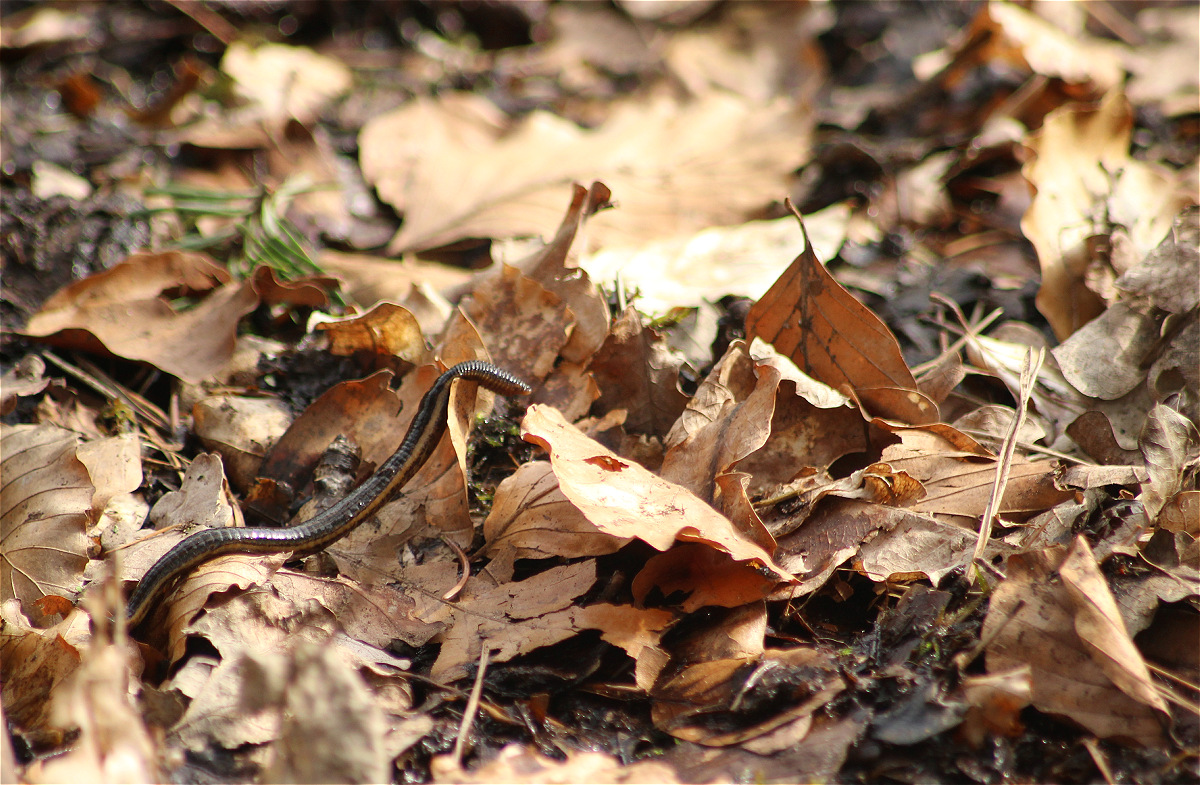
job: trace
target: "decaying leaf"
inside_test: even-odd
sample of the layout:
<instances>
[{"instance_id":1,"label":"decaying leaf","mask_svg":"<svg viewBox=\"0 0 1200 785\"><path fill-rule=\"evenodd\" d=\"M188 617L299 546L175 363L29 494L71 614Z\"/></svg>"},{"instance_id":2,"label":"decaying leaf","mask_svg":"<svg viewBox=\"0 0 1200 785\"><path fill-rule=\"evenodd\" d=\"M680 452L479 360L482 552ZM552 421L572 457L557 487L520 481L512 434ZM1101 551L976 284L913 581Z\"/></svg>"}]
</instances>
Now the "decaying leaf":
<instances>
[{"instance_id":1,"label":"decaying leaf","mask_svg":"<svg viewBox=\"0 0 1200 785\"><path fill-rule=\"evenodd\" d=\"M1123 94L1115 90L1107 94L1097 107L1067 106L1050 113L1042 129L1029 142L1035 156L1025 167L1024 174L1038 191L1022 222L1022 230L1035 246L1042 269L1042 285L1036 302L1060 339L1065 339L1104 310L1106 292L1087 286L1088 277L1099 274L1091 268L1104 264L1095 252L1095 240L1119 233L1133 245L1133 262L1141 261L1162 239L1183 202L1172 187L1172 179L1157 167L1128 157L1133 115ZM1117 275L1108 270L1109 282Z\"/></svg>"},{"instance_id":2,"label":"decaying leaf","mask_svg":"<svg viewBox=\"0 0 1200 785\"><path fill-rule=\"evenodd\" d=\"M624 461L568 424L553 410L534 405L523 422L523 437L547 449L562 491L600 530L619 537L637 537L659 550L666 550L678 540L704 543L729 555L734 561L755 563L773 573L776 580L789 581L788 573L776 565L769 553L740 533L732 523L685 489L651 473L634 463Z\"/></svg>"},{"instance_id":3,"label":"decaying leaf","mask_svg":"<svg viewBox=\"0 0 1200 785\"><path fill-rule=\"evenodd\" d=\"M130 6L114 28L95 15L5 14L1 64L5 101L3 228L4 418L3 449L2 571L3 780L526 781L1183 781L1191 771L1196 709L1200 406L1195 10L1106 4L826 4L616 3L399 4L386 19L323 3L276 9L169 3L170 25ZM172 546L199 526L291 524L361 483L395 451L424 393L447 366L485 359L531 384L531 396L497 398L460 379L452 388L445 435L405 489L322 554L227 553L189 567L126 641L121 596ZM192 58L130 70L107 39L128 30L152 40L183 34L222 58L219 70ZM245 22L312 38L315 49L246 43ZM802 253L786 252L790 203L800 204ZM391 259L315 248L381 249L424 257ZM77 62L47 72L64 41ZM347 458L331 482L327 457Z\"/></svg>"},{"instance_id":4,"label":"decaying leaf","mask_svg":"<svg viewBox=\"0 0 1200 785\"><path fill-rule=\"evenodd\" d=\"M42 308L28 323L25 334L58 344L145 361L186 381L202 382L227 362L234 350L237 321L257 306L259 297L250 283L231 284L229 273L201 254L177 252L135 254L117 266L67 286L43 304ZM171 307L165 296L192 296L208 293L198 305L182 312Z\"/></svg>"},{"instance_id":5,"label":"decaying leaf","mask_svg":"<svg viewBox=\"0 0 1200 785\"><path fill-rule=\"evenodd\" d=\"M35 740L53 740L74 726L69 720L66 726L58 725L50 698L80 666L91 635L86 615L82 612L70 613L61 621L45 629L35 628L20 610L16 599L4 601L0 613L3 617L3 628L0 632L0 667L2 671L4 712L10 721L27 730Z\"/></svg>"},{"instance_id":6,"label":"decaying leaf","mask_svg":"<svg viewBox=\"0 0 1200 785\"><path fill-rule=\"evenodd\" d=\"M54 690L51 702L52 721L60 728L79 729L78 738L68 753L37 764L28 772L30 781L137 781L158 779L154 742L133 699L130 689L129 649L108 641L96 640L84 651L80 665L65 682Z\"/></svg>"},{"instance_id":7,"label":"decaying leaf","mask_svg":"<svg viewBox=\"0 0 1200 785\"><path fill-rule=\"evenodd\" d=\"M628 410L623 429L627 432L662 436L671 428L687 402L687 397L679 390L678 381L683 359L671 352L659 333L644 323L638 311L630 306L615 320L606 341L592 356L588 368L601 394L596 404L606 411L619 407Z\"/></svg>"},{"instance_id":8,"label":"decaying leaf","mask_svg":"<svg viewBox=\"0 0 1200 785\"><path fill-rule=\"evenodd\" d=\"M1008 562L1008 575L993 596L983 630L989 671L995 674L1028 664L1032 673L1032 704L1041 710L1067 716L1103 738L1118 737L1149 745L1160 744L1168 708L1156 689L1142 658L1133 644L1087 542L1079 537L1067 551L1060 548L1011 556Z\"/></svg>"}]
</instances>

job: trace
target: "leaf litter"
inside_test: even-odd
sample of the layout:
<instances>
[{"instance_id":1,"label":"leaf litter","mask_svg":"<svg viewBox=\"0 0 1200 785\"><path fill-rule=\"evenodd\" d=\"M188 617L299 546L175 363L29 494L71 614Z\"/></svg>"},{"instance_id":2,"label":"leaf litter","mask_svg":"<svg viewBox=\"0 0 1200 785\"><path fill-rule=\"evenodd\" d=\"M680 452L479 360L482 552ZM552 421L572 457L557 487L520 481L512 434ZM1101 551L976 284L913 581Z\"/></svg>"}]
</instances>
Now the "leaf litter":
<instances>
[{"instance_id":1,"label":"leaf litter","mask_svg":"<svg viewBox=\"0 0 1200 785\"><path fill-rule=\"evenodd\" d=\"M687 3L653 10L636 3L461 6L383 26L375 8L174 8L176 24L216 43L179 63L158 47L178 33L146 26L145 64L114 63L106 78L5 79L6 103L60 99L15 120L6 152L1 583L5 780L500 781L1189 781L1200 741L1199 403L1195 75L1156 79L1150 65L1195 45L1195 9L1018 6L998 0L954 8ZM227 554L191 570L138 632L122 620L123 595L170 546L196 528L300 521L371 474L396 448L421 396L445 366L485 358L533 385L528 402L456 389L447 435L402 494L329 550L308 558ZM5 74L76 68L93 26L149 24L133 6L70 14L36 7L5 14ZM132 216L114 209L106 237L81 220L73 242L36 245L63 234L61 207L118 187L145 206ZM318 31L319 47L285 44L294 25ZM86 148L85 183L61 175ZM242 34L268 23L273 43Z\"/></svg>"}]
</instances>

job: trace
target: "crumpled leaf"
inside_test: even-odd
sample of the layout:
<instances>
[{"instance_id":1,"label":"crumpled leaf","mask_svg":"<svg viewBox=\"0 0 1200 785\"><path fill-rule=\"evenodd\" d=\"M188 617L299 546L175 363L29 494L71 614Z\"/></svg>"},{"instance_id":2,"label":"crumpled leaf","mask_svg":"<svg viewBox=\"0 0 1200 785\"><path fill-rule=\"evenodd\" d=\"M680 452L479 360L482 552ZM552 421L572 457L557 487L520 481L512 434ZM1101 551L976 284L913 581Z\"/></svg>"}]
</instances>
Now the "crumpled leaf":
<instances>
[{"instance_id":1,"label":"crumpled leaf","mask_svg":"<svg viewBox=\"0 0 1200 785\"><path fill-rule=\"evenodd\" d=\"M10 598L0 606L3 622L0 632L0 669L3 711L9 721L27 730L34 740L60 738L63 730L52 718L54 711L50 698L80 665L91 636L90 621L86 613L78 611L69 614L61 621L45 629L34 627L26 616L20 612L18 601Z\"/></svg>"},{"instance_id":2,"label":"crumpled leaf","mask_svg":"<svg viewBox=\"0 0 1200 785\"><path fill-rule=\"evenodd\" d=\"M53 295L29 321L25 334L53 343L143 361L188 382L201 382L217 372L232 356L236 342L238 320L258 306L259 297L250 281L233 285L227 271L199 253L173 252L135 254L116 266L73 283ZM167 297L208 293L195 307L180 311L170 306Z\"/></svg>"},{"instance_id":3,"label":"crumpled leaf","mask_svg":"<svg viewBox=\"0 0 1200 785\"><path fill-rule=\"evenodd\" d=\"M1070 717L1098 736L1153 746L1163 742L1163 723L1169 711L1159 695L1142 658L1128 634L1117 607L1085 539L1079 535L1069 550L1058 548L1010 556L1007 577L993 594L981 637L987 644L987 668L993 674L1029 664L1032 671L1032 704L1041 710Z\"/></svg>"},{"instance_id":4,"label":"crumpled leaf","mask_svg":"<svg viewBox=\"0 0 1200 785\"><path fill-rule=\"evenodd\" d=\"M787 581L791 577L771 559L771 555L740 533L730 521L685 489L651 473L637 464L623 460L566 423L556 411L539 405L529 408L522 426L522 437L547 449L562 491L600 530L619 537L637 537L659 550L667 550L677 541L701 542L728 554L734 561L753 562L775 573L776 580Z\"/></svg>"},{"instance_id":5,"label":"crumpled leaf","mask_svg":"<svg viewBox=\"0 0 1200 785\"><path fill-rule=\"evenodd\" d=\"M156 769L155 745L133 696L131 688L131 656L129 647L98 638L83 650L80 666L51 693L51 713L54 724L63 729L78 729L79 734L65 754L38 761L23 773L29 782L99 782L160 780L162 775Z\"/></svg>"},{"instance_id":6,"label":"crumpled leaf","mask_svg":"<svg viewBox=\"0 0 1200 785\"><path fill-rule=\"evenodd\" d=\"M631 538L616 537L600 531L563 493L551 465L543 460L524 464L498 485L492 508L482 527L492 561L488 572L496 575L497 561L503 556L507 563L519 558L548 558L554 556L576 557L600 555L617 551Z\"/></svg>"},{"instance_id":7,"label":"crumpled leaf","mask_svg":"<svg viewBox=\"0 0 1200 785\"><path fill-rule=\"evenodd\" d=\"M1148 521L1153 522L1167 501L1182 489L1185 466L1196 463L1198 443L1200 439L1196 424L1175 409L1163 403L1158 403L1149 413L1139 441L1149 479L1143 487L1142 500Z\"/></svg>"},{"instance_id":8,"label":"crumpled leaf","mask_svg":"<svg viewBox=\"0 0 1200 785\"><path fill-rule=\"evenodd\" d=\"M523 581L489 586L478 580L469 582L458 604L444 606L432 621L453 619L454 623L441 637L442 647L430 674L432 679L450 681L466 676L468 665L478 660L483 646L489 646L492 661L499 662L569 638L578 631L572 620L574 600L590 588L596 577L595 561L589 560L581 563L552 568Z\"/></svg>"},{"instance_id":9,"label":"crumpled leaf","mask_svg":"<svg viewBox=\"0 0 1200 785\"><path fill-rule=\"evenodd\" d=\"M625 432L653 435L664 435L680 415L688 400L679 388L679 375L683 359L670 350L660 334L644 322L639 312L631 305L615 320L605 341L591 358L588 369L601 392L597 404L603 412L618 407L628 411L624 424Z\"/></svg>"},{"instance_id":10,"label":"crumpled leaf","mask_svg":"<svg viewBox=\"0 0 1200 785\"><path fill-rule=\"evenodd\" d=\"M351 356L357 352L384 357L397 357L413 364L422 364L429 359L422 332L416 317L408 309L389 303L379 303L366 313L349 319L319 324L316 329L326 331L330 338L329 352L336 355Z\"/></svg>"}]
</instances>

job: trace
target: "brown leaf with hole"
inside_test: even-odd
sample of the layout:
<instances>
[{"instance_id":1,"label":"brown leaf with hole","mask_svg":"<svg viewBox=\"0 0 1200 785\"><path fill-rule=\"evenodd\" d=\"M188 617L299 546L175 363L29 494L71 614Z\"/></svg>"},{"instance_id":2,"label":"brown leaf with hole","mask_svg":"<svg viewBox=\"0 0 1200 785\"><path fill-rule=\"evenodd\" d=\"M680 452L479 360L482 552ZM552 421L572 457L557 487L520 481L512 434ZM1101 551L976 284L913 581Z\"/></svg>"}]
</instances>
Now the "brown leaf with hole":
<instances>
[{"instance_id":1,"label":"brown leaf with hole","mask_svg":"<svg viewBox=\"0 0 1200 785\"><path fill-rule=\"evenodd\" d=\"M298 495L307 485L319 456L336 436L344 435L359 445L363 455L357 478L362 481L397 449L420 401L441 370L438 366L423 366L406 375L397 393L390 389L392 373L384 370L364 379L341 382L322 395L302 413L264 459L260 474L276 482L285 483ZM452 439L443 439L425 464L397 498L383 507L372 520L363 524L330 549L341 558L338 564L356 579L375 582L395 572L394 549L430 524L435 530L469 536L470 522L467 513L463 464ZM452 417L450 428L460 427Z\"/></svg>"},{"instance_id":2,"label":"brown leaf with hole","mask_svg":"<svg viewBox=\"0 0 1200 785\"><path fill-rule=\"evenodd\" d=\"M981 635L987 646L988 672L999 673L1028 664L1032 670L1032 704L1040 710L1069 717L1097 735L1153 747L1164 743L1163 723L1168 714L1166 704L1159 695L1142 658L1130 638L1104 578L1085 539L1080 535L1068 550L1060 548L1014 555L1008 561L1008 577L995 589Z\"/></svg>"},{"instance_id":3,"label":"brown leaf with hole","mask_svg":"<svg viewBox=\"0 0 1200 785\"><path fill-rule=\"evenodd\" d=\"M747 338L760 337L813 378L837 390L847 386L872 414L915 425L938 421L937 405L918 390L914 377L901 356L898 343L886 325L839 284L816 257L801 216L797 213L806 247L768 292L751 308L746 321Z\"/></svg>"},{"instance_id":4,"label":"brown leaf with hole","mask_svg":"<svg viewBox=\"0 0 1200 785\"><path fill-rule=\"evenodd\" d=\"M340 382L326 391L296 418L263 459L258 475L289 485L298 494L305 487L321 454L338 435L344 435L362 448L363 464L358 477L362 479L398 447L403 436L405 421L410 420L420 394L412 391L402 400L389 388L395 376L389 371L379 371L365 378Z\"/></svg>"},{"instance_id":5,"label":"brown leaf with hole","mask_svg":"<svg viewBox=\"0 0 1200 785\"><path fill-rule=\"evenodd\" d=\"M447 432L429 457L397 497L383 506L372 520L358 527L328 550L339 556L339 565L349 576L366 583L374 583L396 574L398 569L393 555L396 547L416 536L446 536L466 548L474 535L467 495L466 439L476 411L489 405L491 393L479 390L475 384L461 381L455 383L448 414ZM379 442L356 428L355 432L368 441L375 441L373 467L364 466L359 472L372 471L397 448L423 396L442 372L441 365L425 365L405 376L399 391L400 406L391 405L391 421L378 424L387 435L388 442ZM387 417L389 408L384 402L398 397L385 387L376 391L379 408L371 407L382 417ZM352 408L344 412L343 428L348 428L357 415ZM364 460L368 449L364 444Z\"/></svg>"},{"instance_id":6,"label":"brown leaf with hole","mask_svg":"<svg viewBox=\"0 0 1200 785\"><path fill-rule=\"evenodd\" d=\"M210 377L228 361L235 348L238 320L258 306L259 298L250 282L231 284L228 273L201 254L178 252L138 253L110 269L68 285L47 300L29 322L24 333L51 343L146 362L185 381L200 382ZM208 292L207 296L191 309L175 310L167 298Z\"/></svg>"},{"instance_id":7,"label":"brown leaf with hole","mask_svg":"<svg viewBox=\"0 0 1200 785\"><path fill-rule=\"evenodd\" d=\"M791 576L775 564L770 554L742 534L731 522L689 491L648 471L637 464L624 461L564 421L558 411L534 404L522 423L522 437L546 449L563 492L600 530L618 537L637 537L659 550L667 550L677 541L700 542L728 554L735 561L755 563L774 573L773 580L788 581Z\"/></svg>"},{"instance_id":8,"label":"brown leaf with hole","mask_svg":"<svg viewBox=\"0 0 1200 785\"><path fill-rule=\"evenodd\" d=\"M0 600L19 599L24 613L41 626L46 620L34 603L43 596L52 595L73 599L80 590L87 561L87 539L85 534L96 490L84 465L77 456L77 438L73 433L51 426L4 426L0 427L0 440L3 444L2 474L3 504L0 510L0 541L3 553L0 563Z\"/></svg>"}]
</instances>

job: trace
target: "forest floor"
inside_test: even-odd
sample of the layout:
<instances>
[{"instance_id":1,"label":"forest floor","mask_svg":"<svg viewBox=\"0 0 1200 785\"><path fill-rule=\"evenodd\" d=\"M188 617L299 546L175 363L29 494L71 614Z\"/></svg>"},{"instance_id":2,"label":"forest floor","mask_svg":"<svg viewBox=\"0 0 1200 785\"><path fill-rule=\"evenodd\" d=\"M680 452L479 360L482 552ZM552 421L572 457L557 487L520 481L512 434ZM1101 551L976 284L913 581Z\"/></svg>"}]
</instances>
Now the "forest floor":
<instances>
[{"instance_id":1,"label":"forest floor","mask_svg":"<svg viewBox=\"0 0 1200 785\"><path fill-rule=\"evenodd\" d=\"M0 579L4 782L1196 782L1200 772L1200 213L1198 203L1200 8L1196 3L414 2L5 2L0 30L2 227ZM364 523L317 555L229 553L197 563L156 598L144 623L128 625L124 599L155 562L191 533L215 526L286 527L356 487L392 455L438 374L464 360L485 360L529 383L531 395L499 396L456 381L440 438L414 478Z\"/></svg>"}]
</instances>

